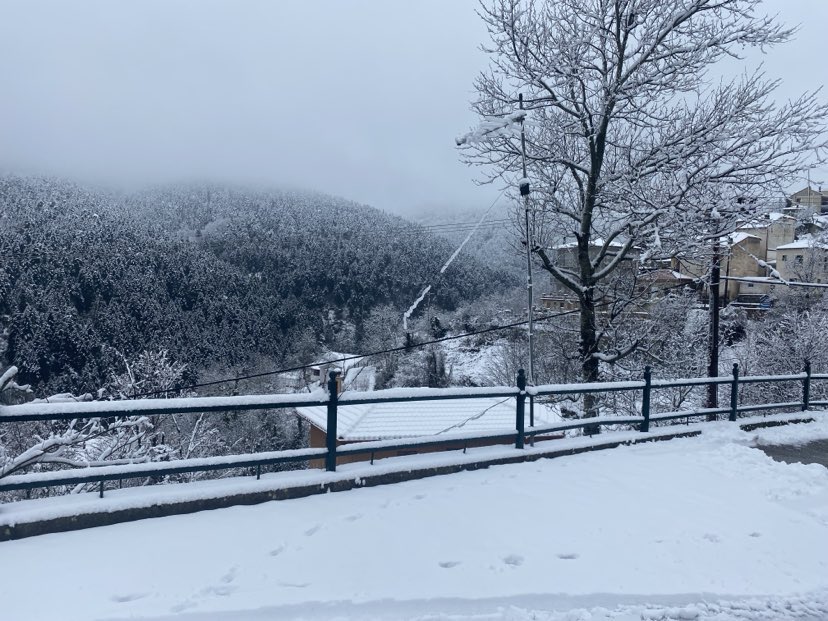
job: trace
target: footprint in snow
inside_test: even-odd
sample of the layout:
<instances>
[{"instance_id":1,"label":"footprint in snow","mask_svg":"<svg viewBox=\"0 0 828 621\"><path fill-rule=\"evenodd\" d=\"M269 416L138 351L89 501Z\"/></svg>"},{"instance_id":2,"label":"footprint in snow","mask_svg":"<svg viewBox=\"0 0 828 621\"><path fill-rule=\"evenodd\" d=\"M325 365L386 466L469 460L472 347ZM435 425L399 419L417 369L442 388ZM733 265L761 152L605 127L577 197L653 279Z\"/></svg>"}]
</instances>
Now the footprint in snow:
<instances>
[{"instance_id":1,"label":"footprint in snow","mask_svg":"<svg viewBox=\"0 0 828 621\"><path fill-rule=\"evenodd\" d=\"M425 499L427 495L423 494L418 494L414 496L414 499L419 500Z\"/></svg>"},{"instance_id":2,"label":"footprint in snow","mask_svg":"<svg viewBox=\"0 0 828 621\"><path fill-rule=\"evenodd\" d=\"M321 525L318 524L314 526L305 531L304 534L307 536L311 536L313 535L320 530L321 526Z\"/></svg>"},{"instance_id":3,"label":"footprint in snow","mask_svg":"<svg viewBox=\"0 0 828 621\"><path fill-rule=\"evenodd\" d=\"M361 519L364 515L360 513L355 513L357 514L350 515L345 518L346 521L352 522Z\"/></svg>"},{"instance_id":4,"label":"footprint in snow","mask_svg":"<svg viewBox=\"0 0 828 621\"><path fill-rule=\"evenodd\" d=\"M308 587L311 583L301 583L281 582L276 583L280 586L292 588L304 588Z\"/></svg>"},{"instance_id":5,"label":"footprint in snow","mask_svg":"<svg viewBox=\"0 0 828 621\"><path fill-rule=\"evenodd\" d=\"M119 603L125 603L137 600L146 597L149 593L128 593L130 594L114 595L110 598L111 601Z\"/></svg>"},{"instance_id":6,"label":"footprint in snow","mask_svg":"<svg viewBox=\"0 0 828 621\"><path fill-rule=\"evenodd\" d=\"M183 611L189 609L196 607L198 605L192 601L186 601L181 603L180 603L171 607L170 610L173 613L178 613Z\"/></svg>"},{"instance_id":7,"label":"footprint in snow","mask_svg":"<svg viewBox=\"0 0 828 621\"><path fill-rule=\"evenodd\" d=\"M442 568L446 568L447 569L455 567L460 564L460 561L442 561L437 564Z\"/></svg>"},{"instance_id":8,"label":"footprint in snow","mask_svg":"<svg viewBox=\"0 0 828 621\"><path fill-rule=\"evenodd\" d=\"M514 554L510 554L502 559L505 564L516 567L522 565L525 559L520 555Z\"/></svg>"},{"instance_id":9,"label":"footprint in snow","mask_svg":"<svg viewBox=\"0 0 828 621\"><path fill-rule=\"evenodd\" d=\"M721 538L717 535L712 533L707 533L703 535L704 539L711 542L712 543L717 543L721 542Z\"/></svg>"},{"instance_id":10,"label":"footprint in snow","mask_svg":"<svg viewBox=\"0 0 828 621\"><path fill-rule=\"evenodd\" d=\"M755 531L749 534L750 537L757 538L762 536L763 535L759 532Z\"/></svg>"},{"instance_id":11,"label":"footprint in snow","mask_svg":"<svg viewBox=\"0 0 828 621\"><path fill-rule=\"evenodd\" d=\"M227 570L229 571L220 578L221 582L228 584L234 581L238 570L238 566L234 566Z\"/></svg>"},{"instance_id":12,"label":"footprint in snow","mask_svg":"<svg viewBox=\"0 0 828 621\"><path fill-rule=\"evenodd\" d=\"M579 554L575 553L561 553L563 554L558 554L557 557L558 558L562 560L574 560L578 558L579 558Z\"/></svg>"},{"instance_id":13,"label":"footprint in snow","mask_svg":"<svg viewBox=\"0 0 828 621\"><path fill-rule=\"evenodd\" d=\"M283 544L275 548L269 552L269 555L274 557L280 555L285 549L285 545Z\"/></svg>"},{"instance_id":14,"label":"footprint in snow","mask_svg":"<svg viewBox=\"0 0 828 621\"><path fill-rule=\"evenodd\" d=\"M218 585L210 586L206 587L199 592L200 595L205 596L214 595L223 597L228 596L238 589L238 587L232 585L226 584L224 585Z\"/></svg>"}]
</instances>

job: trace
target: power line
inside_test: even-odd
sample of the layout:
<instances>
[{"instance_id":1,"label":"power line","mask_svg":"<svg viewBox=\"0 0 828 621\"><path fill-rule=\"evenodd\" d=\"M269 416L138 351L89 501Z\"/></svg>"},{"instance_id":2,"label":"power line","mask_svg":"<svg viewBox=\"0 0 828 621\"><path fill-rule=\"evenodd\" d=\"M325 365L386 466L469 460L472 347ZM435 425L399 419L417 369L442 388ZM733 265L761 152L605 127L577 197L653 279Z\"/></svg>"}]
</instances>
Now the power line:
<instances>
[{"instance_id":1,"label":"power line","mask_svg":"<svg viewBox=\"0 0 828 621\"><path fill-rule=\"evenodd\" d=\"M391 353L406 351L440 343L509 329L526 325L528 319L483 329L412 344L399 346L377 351L338 358L334 361L323 360L303 365L212 381L193 384L174 389L160 390L134 394L130 396L131 399L167 393L206 387L277 375L306 369L334 362L338 363ZM580 308L536 317L534 317L534 322L545 321L580 313ZM683 283L657 290L662 293L676 289L686 288L688 284ZM618 300L613 300L595 304L594 309L614 305Z\"/></svg>"},{"instance_id":2,"label":"power line","mask_svg":"<svg viewBox=\"0 0 828 621\"><path fill-rule=\"evenodd\" d=\"M480 225L480 227L470 226L457 227L440 229L433 229L422 231L411 231L404 234L410 235L418 235L422 233L427 233L439 235L440 234L471 231L477 229L494 229L503 227L508 223L504 222L496 222L498 223Z\"/></svg>"},{"instance_id":3,"label":"power line","mask_svg":"<svg viewBox=\"0 0 828 621\"><path fill-rule=\"evenodd\" d=\"M407 235L419 235L423 233L427 233L438 234L456 232L465 232L479 228L500 228L510 223L512 221L504 219L505 220L492 221L483 223L480 227L476 227L475 224L467 224L452 226L448 226L436 228L427 228L416 230L411 230L403 231L400 233Z\"/></svg>"},{"instance_id":4,"label":"power line","mask_svg":"<svg viewBox=\"0 0 828 621\"><path fill-rule=\"evenodd\" d=\"M451 222L453 223L448 223L428 225L421 225L424 229L431 230L445 228L467 227L474 226L478 223L476 222ZM510 218L502 218L500 219L489 220L483 223L485 225L490 225L509 222Z\"/></svg>"},{"instance_id":5,"label":"power line","mask_svg":"<svg viewBox=\"0 0 828 621\"><path fill-rule=\"evenodd\" d=\"M728 280L733 281L767 285L773 286L777 285L781 286L794 287L828 288L828 283L815 283L796 281L785 281L777 279L771 279L760 277L734 277L722 276L719 280Z\"/></svg>"}]
</instances>

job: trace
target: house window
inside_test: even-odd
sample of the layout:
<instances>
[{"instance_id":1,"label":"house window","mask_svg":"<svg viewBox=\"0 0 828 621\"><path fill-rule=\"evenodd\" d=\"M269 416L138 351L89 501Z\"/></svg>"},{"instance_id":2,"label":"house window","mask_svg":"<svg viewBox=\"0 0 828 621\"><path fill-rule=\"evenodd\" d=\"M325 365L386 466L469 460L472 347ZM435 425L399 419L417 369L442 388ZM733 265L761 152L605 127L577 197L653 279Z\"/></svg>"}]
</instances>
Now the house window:
<instances>
[{"instance_id":1,"label":"house window","mask_svg":"<svg viewBox=\"0 0 828 621\"><path fill-rule=\"evenodd\" d=\"M754 287L754 283L748 283L748 288L752 288Z\"/></svg>"},{"instance_id":2,"label":"house window","mask_svg":"<svg viewBox=\"0 0 828 621\"><path fill-rule=\"evenodd\" d=\"M803 261L803 255L796 255L795 259L797 263L801 264Z\"/></svg>"},{"instance_id":3,"label":"house window","mask_svg":"<svg viewBox=\"0 0 828 621\"><path fill-rule=\"evenodd\" d=\"M787 255L783 254L782 257L782 261L787 261Z\"/></svg>"}]
</instances>

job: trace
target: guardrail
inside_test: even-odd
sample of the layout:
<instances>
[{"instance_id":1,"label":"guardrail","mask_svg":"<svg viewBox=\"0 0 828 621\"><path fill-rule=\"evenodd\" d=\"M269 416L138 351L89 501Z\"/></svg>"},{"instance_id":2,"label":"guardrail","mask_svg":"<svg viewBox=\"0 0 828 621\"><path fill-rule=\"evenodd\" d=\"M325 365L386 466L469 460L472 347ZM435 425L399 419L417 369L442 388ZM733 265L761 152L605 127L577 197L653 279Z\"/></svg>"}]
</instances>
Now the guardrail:
<instances>
[{"instance_id":1,"label":"guardrail","mask_svg":"<svg viewBox=\"0 0 828 621\"><path fill-rule=\"evenodd\" d=\"M811 383L816 380L828 380L828 374L812 374L810 363L806 361L803 373L789 375L740 377L738 365L734 364L731 376L712 378L694 378L670 380L653 380L650 367L645 368L642 380L636 381L527 386L524 371L519 370L515 387L431 389L427 388L399 389L337 395L336 371L330 371L327 393L321 390L307 395L264 395L159 399L0 406L0 423L121 417L138 415L157 416L185 413L206 413L294 408L305 406L327 406L326 447L249 454L113 465L102 465L51 471L8 475L0 479L0 492L92 483L99 483L99 494L103 496L105 482L179 474L254 467L258 479L266 466L323 460L327 471L336 471L337 456L370 454L372 462L377 452L407 449L466 447L473 442L514 443L516 449L524 449L526 439L574 429L591 429L616 425L637 425L642 434L649 432L651 423L696 417L717 418L722 414L735 423L740 413L826 406L828 401L811 401ZM488 434L451 434L337 446L338 408L351 405L480 398L515 398L515 428ZM552 425L534 426L533 407L535 397L622 392L641 391L640 415L583 418ZM652 413L653 390L727 384L730 389L730 406L722 408L704 408ZM773 403L739 404L740 387L747 384L801 382L801 401ZM530 403L530 426L526 427L526 400Z\"/></svg>"}]
</instances>

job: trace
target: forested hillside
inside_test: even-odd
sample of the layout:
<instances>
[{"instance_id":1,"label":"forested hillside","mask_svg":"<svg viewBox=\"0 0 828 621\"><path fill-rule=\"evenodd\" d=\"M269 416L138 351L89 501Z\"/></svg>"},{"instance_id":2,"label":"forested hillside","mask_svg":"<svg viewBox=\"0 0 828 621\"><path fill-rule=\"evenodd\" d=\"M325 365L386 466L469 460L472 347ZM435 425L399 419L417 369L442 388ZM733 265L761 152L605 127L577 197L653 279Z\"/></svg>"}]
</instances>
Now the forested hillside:
<instances>
[{"instance_id":1,"label":"forested hillside","mask_svg":"<svg viewBox=\"0 0 828 621\"><path fill-rule=\"evenodd\" d=\"M231 370L256 358L277 364L308 358L324 345L359 349L363 344L365 319L379 306L405 309L453 251L450 243L403 219L334 197L300 192L261 192L197 186L166 188L122 196L50 180L7 177L0 179L0 312L2 363L18 365L21 381L31 382L39 393L62 391L94 391L125 370L125 362L148 350L168 350L171 360L186 364L190 381L206 368ZM456 261L434 289L431 305L446 310L510 283L511 277L491 266L466 258Z\"/></svg>"}]
</instances>

